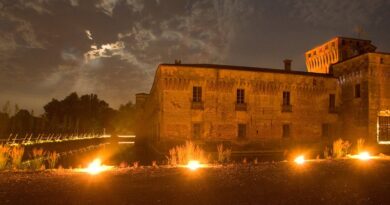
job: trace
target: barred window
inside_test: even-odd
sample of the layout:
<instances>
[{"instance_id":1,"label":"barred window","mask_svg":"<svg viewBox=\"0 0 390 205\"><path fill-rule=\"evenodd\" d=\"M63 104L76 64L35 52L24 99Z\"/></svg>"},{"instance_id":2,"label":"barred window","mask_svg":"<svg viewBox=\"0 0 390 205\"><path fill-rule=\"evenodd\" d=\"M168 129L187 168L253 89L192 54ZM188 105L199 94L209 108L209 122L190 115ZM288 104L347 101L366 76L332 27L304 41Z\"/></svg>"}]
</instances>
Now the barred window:
<instances>
[{"instance_id":1,"label":"barred window","mask_svg":"<svg viewBox=\"0 0 390 205\"><path fill-rule=\"evenodd\" d=\"M196 86L194 86L193 89L193 102L202 102L202 87Z\"/></svg>"},{"instance_id":2,"label":"barred window","mask_svg":"<svg viewBox=\"0 0 390 205\"><path fill-rule=\"evenodd\" d=\"M390 116L379 116L378 119L378 140L379 142L384 141L390 141Z\"/></svg>"},{"instance_id":3,"label":"barred window","mask_svg":"<svg viewBox=\"0 0 390 205\"><path fill-rule=\"evenodd\" d=\"M237 104L244 104L245 102L245 90L243 89L237 89Z\"/></svg>"}]
</instances>

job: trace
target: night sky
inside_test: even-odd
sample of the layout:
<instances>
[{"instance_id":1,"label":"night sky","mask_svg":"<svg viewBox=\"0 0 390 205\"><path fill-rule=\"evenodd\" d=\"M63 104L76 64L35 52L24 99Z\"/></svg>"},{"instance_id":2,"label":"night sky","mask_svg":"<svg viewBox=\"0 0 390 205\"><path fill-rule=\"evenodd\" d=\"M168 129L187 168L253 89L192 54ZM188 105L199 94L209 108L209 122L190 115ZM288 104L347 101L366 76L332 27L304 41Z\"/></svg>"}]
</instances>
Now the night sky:
<instances>
[{"instance_id":1,"label":"night sky","mask_svg":"<svg viewBox=\"0 0 390 205\"><path fill-rule=\"evenodd\" d=\"M276 0L114 0L0 0L0 106L8 100L18 104L21 108L34 109L35 113L42 113L42 106L53 98L61 98L76 90L79 94L95 93L115 107L134 99L134 94L140 92L148 92L152 84L156 68L159 63L173 63L175 59L181 59L182 63L211 63L276 68L283 68L282 59L289 58L293 60L293 70L305 70L304 57L305 51L335 36L361 37L372 40L378 51L390 52L390 0L298 0L294 1Z\"/></svg>"}]
</instances>

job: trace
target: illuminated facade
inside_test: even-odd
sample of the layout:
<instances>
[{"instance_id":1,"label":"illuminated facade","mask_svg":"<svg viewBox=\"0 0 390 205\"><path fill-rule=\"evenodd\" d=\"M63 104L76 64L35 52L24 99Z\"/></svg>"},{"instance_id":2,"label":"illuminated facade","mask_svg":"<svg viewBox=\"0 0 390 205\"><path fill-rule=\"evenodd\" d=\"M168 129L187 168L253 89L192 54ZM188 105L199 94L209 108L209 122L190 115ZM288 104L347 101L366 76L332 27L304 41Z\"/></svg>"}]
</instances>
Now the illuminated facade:
<instances>
[{"instance_id":1,"label":"illuminated facade","mask_svg":"<svg viewBox=\"0 0 390 205\"><path fill-rule=\"evenodd\" d=\"M313 57L308 55L319 47L306 53L308 68L309 72L291 71L291 60L285 60L285 69L275 69L203 64L162 64L158 66L150 94L137 94L136 101L140 121L137 130L137 137L143 138L155 143L167 141L180 141L191 140L202 143L226 141L240 145L252 143L256 143L276 148L286 143L300 142L305 143L315 143L321 141L329 142L336 138L342 137L349 138L366 138L367 142L381 139L382 145L390 141L389 136L390 84L390 54L383 53L367 52L371 49L376 49L369 41L352 39L343 43L362 46L360 55L347 49L352 47L340 47L339 43L350 38L336 38L323 45L331 45L334 41L336 50L323 65L317 66Z\"/></svg>"},{"instance_id":2,"label":"illuminated facade","mask_svg":"<svg viewBox=\"0 0 390 205\"><path fill-rule=\"evenodd\" d=\"M367 40L358 39L342 37L335 37L329 41L310 50L305 53L306 63L307 68L308 72L323 73L330 73L330 65L337 63L362 54L375 51L376 47L371 44L371 41Z\"/></svg>"}]
</instances>

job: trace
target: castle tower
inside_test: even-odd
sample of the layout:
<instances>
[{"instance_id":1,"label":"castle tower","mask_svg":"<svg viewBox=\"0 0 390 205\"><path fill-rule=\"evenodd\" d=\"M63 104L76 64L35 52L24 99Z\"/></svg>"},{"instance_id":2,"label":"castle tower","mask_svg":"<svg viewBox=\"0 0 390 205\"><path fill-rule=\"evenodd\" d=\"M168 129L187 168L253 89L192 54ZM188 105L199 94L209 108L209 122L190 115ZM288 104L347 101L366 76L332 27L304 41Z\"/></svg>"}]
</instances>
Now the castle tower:
<instances>
[{"instance_id":1,"label":"castle tower","mask_svg":"<svg viewBox=\"0 0 390 205\"><path fill-rule=\"evenodd\" d=\"M372 45L370 40L356 39L352 38L340 37L335 37L329 41L310 50L305 53L306 63L307 68L308 72L323 73L332 73L329 69L331 64L334 64L348 59L362 54L376 51L376 46Z\"/></svg>"}]
</instances>

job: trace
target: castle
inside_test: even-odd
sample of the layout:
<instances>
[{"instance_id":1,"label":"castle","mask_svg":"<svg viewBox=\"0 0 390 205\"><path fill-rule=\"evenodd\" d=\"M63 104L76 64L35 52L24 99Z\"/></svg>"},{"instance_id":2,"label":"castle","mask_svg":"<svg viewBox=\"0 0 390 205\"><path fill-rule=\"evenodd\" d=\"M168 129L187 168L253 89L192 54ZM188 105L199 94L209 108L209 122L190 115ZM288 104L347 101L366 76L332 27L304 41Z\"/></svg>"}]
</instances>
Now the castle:
<instances>
[{"instance_id":1,"label":"castle","mask_svg":"<svg viewBox=\"0 0 390 205\"><path fill-rule=\"evenodd\" d=\"M199 143L216 142L228 142L234 144L243 145L260 143L266 148L272 149L293 143L307 143L330 142L339 137L353 141L362 137L369 143L378 145L390 144L390 53L375 52L376 48L369 40L337 37L305 53L307 72L291 70L291 60L284 60L284 69L276 69L206 64L182 64L178 61L174 64L160 64L157 69L153 85L149 94L143 93L136 94L136 104L139 121L136 135L150 143L191 140Z\"/></svg>"}]
</instances>

